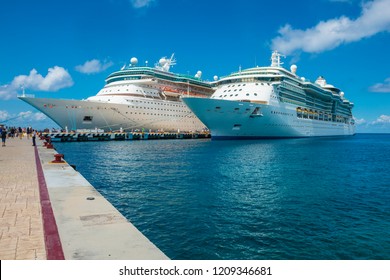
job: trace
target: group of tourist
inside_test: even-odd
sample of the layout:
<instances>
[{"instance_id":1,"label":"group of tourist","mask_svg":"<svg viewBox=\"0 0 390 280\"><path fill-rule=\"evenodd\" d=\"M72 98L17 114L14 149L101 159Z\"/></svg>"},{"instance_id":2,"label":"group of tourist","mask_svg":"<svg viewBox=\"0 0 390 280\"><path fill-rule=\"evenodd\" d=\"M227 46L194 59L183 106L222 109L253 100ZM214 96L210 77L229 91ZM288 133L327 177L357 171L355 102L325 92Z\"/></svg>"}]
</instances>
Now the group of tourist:
<instances>
[{"instance_id":1,"label":"group of tourist","mask_svg":"<svg viewBox=\"0 0 390 280\"><path fill-rule=\"evenodd\" d=\"M25 128L19 127L18 128L14 127L7 128L6 126L2 125L0 125L0 133L2 141L2 147L6 147L6 141L7 137L14 138L18 138L18 136L21 140L26 134L27 138L28 139L32 139L33 146L37 145L36 144L35 139L36 141L36 134L37 134L36 130L35 130L30 127Z\"/></svg>"}]
</instances>

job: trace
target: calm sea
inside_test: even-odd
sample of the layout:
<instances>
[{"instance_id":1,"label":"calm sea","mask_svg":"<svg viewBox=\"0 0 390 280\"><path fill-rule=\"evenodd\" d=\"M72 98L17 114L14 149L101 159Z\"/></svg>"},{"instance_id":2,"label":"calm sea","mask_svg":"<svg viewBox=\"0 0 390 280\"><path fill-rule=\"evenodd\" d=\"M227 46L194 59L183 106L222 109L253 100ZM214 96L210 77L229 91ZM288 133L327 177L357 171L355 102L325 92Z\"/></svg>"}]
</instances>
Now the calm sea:
<instances>
[{"instance_id":1,"label":"calm sea","mask_svg":"<svg viewBox=\"0 0 390 280\"><path fill-rule=\"evenodd\" d=\"M77 170L126 217L171 259L331 259L390 259L390 134L359 134L352 137L340 137L305 139L238 141L186 140L167 140L55 143L55 149L64 154L68 163L77 165Z\"/></svg>"}]
</instances>

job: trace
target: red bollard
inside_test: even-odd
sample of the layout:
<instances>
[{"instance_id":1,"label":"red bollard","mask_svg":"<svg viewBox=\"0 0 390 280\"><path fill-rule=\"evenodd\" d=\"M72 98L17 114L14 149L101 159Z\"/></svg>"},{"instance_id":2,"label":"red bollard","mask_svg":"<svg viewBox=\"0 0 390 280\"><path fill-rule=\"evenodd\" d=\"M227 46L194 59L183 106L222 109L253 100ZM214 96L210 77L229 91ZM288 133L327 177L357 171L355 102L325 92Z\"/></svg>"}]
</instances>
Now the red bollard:
<instances>
[{"instance_id":1,"label":"red bollard","mask_svg":"<svg viewBox=\"0 0 390 280\"><path fill-rule=\"evenodd\" d=\"M53 144L49 143L47 143L46 148L49 149L54 149L54 148Z\"/></svg>"},{"instance_id":2,"label":"red bollard","mask_svg":"<svg viewBox=\"0 0 390 280\"><path fill-rule=\"evenodd\" d=\"M63 163L66 162L62 160L62 159L64 155L62 154L56 154L54 155L55 159L56 160L51 161L51 163Z\"/></svg>"}]
</instances>

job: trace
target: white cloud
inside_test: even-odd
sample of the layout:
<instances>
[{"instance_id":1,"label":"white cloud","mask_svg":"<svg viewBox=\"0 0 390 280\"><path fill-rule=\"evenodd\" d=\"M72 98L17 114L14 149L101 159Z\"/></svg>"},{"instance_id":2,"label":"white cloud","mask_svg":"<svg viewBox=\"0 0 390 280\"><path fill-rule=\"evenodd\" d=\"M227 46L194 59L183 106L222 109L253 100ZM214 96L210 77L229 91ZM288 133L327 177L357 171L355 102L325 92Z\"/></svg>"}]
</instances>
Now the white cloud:
<instances>
[{"instance_id":1,"label":"white cloud","mask_svg":"<svg viewBox=\"0 0 390 280\"><path fill-rule=\"evenodd\" d=\"M41 83L38 87L38 89L45 91L57 91L60 89L68 87L73 86L73 81L70 75L65 69L61 67L55 66L54 68L50 68L48 69L48 73L46 77L42 79Z\"/></svg>"},{"instance_id":2,"label":"white cloud","mask_svg":"<svg viewBox=\"0 0 390 280\"><path fill-rule=\"evenodd\" d=\"M150 6L150 5L156 1L157 0L131 0L131 3L133 7L139 9L137 8L142 8Z\"/></svg>"},{"instance_id":3,"label":"white cloud","mask_svg":"<svg viewBox=\"0 0 390 280\"><path fill-rule=\"evenodd\" d=\"M47 116L44 114L40 112L36 113L33 114L33 119L37 121L41 121L47 119Z\"/></svg>"},{"instance_id":4,"label":"white cloud","mask_svg":"<svg viewBox=\"0 0 390 280\"><path fill-rule=\"evenodd\" d=\"M385 79L384 83L378 83L370 87L369 90L372 92L377 92L390 93L390 78L386 78L388 79Z\"/></svg>"},{"instance_id":5,"label":"white cloud","mask_svg":"<svg viewBox=\"0 0 390 280\"><path fill-rule=\"evenodd\" d=\"M69 87L74 84L72 79L69 73L64 68L57 66L48 69L48 74L44 77L38 73L36 69L32 69L28 75L22 75L16 76L10 84L0 86L0 99L10 99L16 97L17 93L21 90L21 87L35 91L57 91L63 88Z\"/></svg>"},{"instance_id":6,"label":"white cloud","mask_svg":"<svg viewBox=\"0 0 390 280\"><path fill-rule=\"evenodd\" d=\"M28 117L32 115L32 111L28 111L26 112L21 112L18 114L17 115L18 118L24 118Z\"/></svg>"},{"instance_id":7,"label":"white cloud","mask_svg":"<svg viewBox=\"0 0 390 280\"><path fill-rule=\"evenodd\" d=\"M390 124L390 115L381 115L381 116L377 118L378 119L374 121L371 123L375 125L378 124Z\"/></svg>"},{"instance_id":8,"label":"white cloud","mask_svg":"<svg viewBox=\"0 0 390 280\"><path fill-rule=\"evenodd\" d=\"M10 114L6 111L1 111L0 109L0 122L2 122L10 118L9 115Z\"/></svg>"},{"instance_id":9,"label":"white cloud","mask_svg":"<svg viewBox=\"0 0 390 280\"><path fill-rule=\"evenodd\" d=\"M63 68L58 66L53 67L48 69L48 74L44 77L38 73L36 69L31 70L29 76L22 75L15 77L11 85L18 87L23 86L32 90L49 91L57 91L60 89L72 86L73 85L73 81L69 73Z\"/></svg>"},{"instance_id":10,"label":"white cloud","mask_svg":"<svg viewBox=\"0 0 390 280\"><path fill-rule=\"evenodd\" d=\"M11 88L10 85L1 85L0 88L0 99L4 99L7 100L16 97L16 90L18 89Z\"/></svg>"},{"instance_id":11,"label":"white cloud","mask_svg":"<svg viewBox=\"0 0 390 280\"><path fill-rule=\"evenodd\" d=\"M33 123L35 124L41 121L48 119L48 117L44 114L40 112L33 113L32 111L20 112L16 114L10 114L9 112L5 111L0 111L0 122L5 122L6 125L11 126L22 126L26 126L26 123Z\"/></svg>"},{"instance_id":12,"label":"white cloud","mask_svg":"<svg viewBox=\"0 0 390 280\"><path fill-rule=\"evenodd\" d=\"M319 22L316 26L304 30L294 29L291 25L287 24L279 29L279 36L272 40L272 49L278 50L287 55L298 51L302 51L310 53L318 53L335 48L342 44L353 42L369 37L381 32L390 32L390 0L375 0L364 4L363 3L361 15L354 20L344 16L337 18Z\"/></svg>"},{"instance_id":13,"label":"white cloud","mask_svg":"<svg viewBox=\"0 0 390 280\"><path fill-rule=\"evenodd\" d=\"M371 121L367 121L363 119L359 119L361 120L355 118L355 122L357 126L357 131L363 133L390 133L390 115L387 115L383 114L376 119L377 120Z\"/></svg>"},{"instance_id":14,"label":"white cloud","mask_svg":"<svg viewBox=\"0 0 390 280\"><path fill-rule=\"evenodd\" d=\"M361 118L363 119L360 119L354 118L356 124L359 125L366 124L367 123L365 119Z\"/></svg>"},{"instance_id":15,"label":"white cloud","mask_svg":"<svg viewBox=\"0 0 390 280\"><path fill-rule=\"evenodd\" d=\"M79 65L75 67L76 70L82 73L89 74L102 72L114 64L110 61L106 61L102 63L102 62L96 59L91 59L93 60L86 61L83 65Z\"/></svg>"},{"instance_id":16,"label":"white cloud","mask_svg":"<svg viewBox=\"0 0 390 280\"><path fill-rule=\"evenodd\" d=\"M21 112L16 116L19 118L25 120L23 121L32 122L37 122L42 121L48 119L48 118L44 113L40 112L33 113L32 111L28 111L26 112Z\"/></svg>"}]
</instances>

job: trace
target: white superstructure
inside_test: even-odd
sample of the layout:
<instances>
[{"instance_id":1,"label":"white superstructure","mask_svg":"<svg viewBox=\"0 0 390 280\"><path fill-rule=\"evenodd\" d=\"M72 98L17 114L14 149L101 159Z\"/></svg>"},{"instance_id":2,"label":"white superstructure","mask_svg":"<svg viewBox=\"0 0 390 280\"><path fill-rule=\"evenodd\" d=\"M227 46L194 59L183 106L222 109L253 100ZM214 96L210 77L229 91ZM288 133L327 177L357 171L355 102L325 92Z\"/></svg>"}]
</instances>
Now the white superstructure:
<instances>
[{"instance_id":1,"label":"white superstructure","mask_svg":"<svg viewBox=\"0 0 390 280\"><path fill-rule=\"evenodd\" d=\"M109 75L106 80L106 84L96 95L83 100L58 99L29 97L24 94L18 97L33 106L48 116L65 130L90 129L102 129L106 131L122 130L127 131L137 130L168 131L202 131L205 127L180 99L181 95L204 97L209 97L214 91L208 82L202 81L200 70L194 77L169 72L170 67L176 63L172 54L170 58L161 58L155 67L141 67L137 66L138 61L135 57L130 60L130 65L126 65L120 70Z\"/></svg>"},{"instance_id":2,"label":"white superstructure","mask_svg":"<svg viewBox=\"0 0 390 280\"><path fill-rule=\"evenodd\" d=\"M182 97L183 100L201 121L209 128L213 139L260 138L301 137L324 136L351 135L355 134L355 126L352 111L353 104L344 97L344 93L334 86L327 84L323 77L319 77L315 83L310 82L296 74L297 66L292 65L290 71L282 67L281 56L276 50L271 56L271 67L257 67L238 71L213 83L216 89L211 98Z\"/></svg>"}]
</instances>

